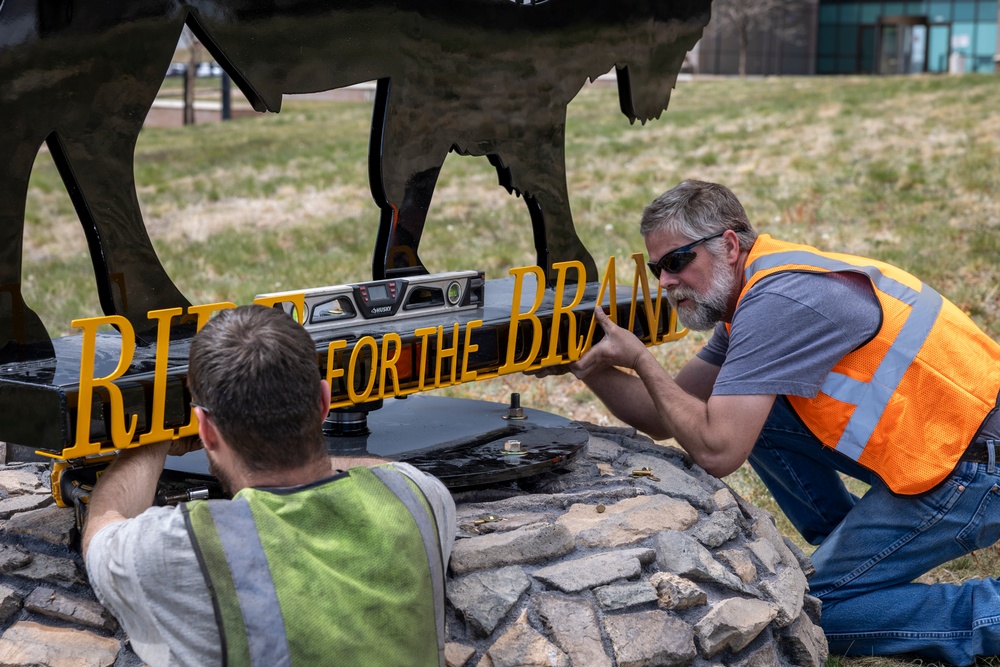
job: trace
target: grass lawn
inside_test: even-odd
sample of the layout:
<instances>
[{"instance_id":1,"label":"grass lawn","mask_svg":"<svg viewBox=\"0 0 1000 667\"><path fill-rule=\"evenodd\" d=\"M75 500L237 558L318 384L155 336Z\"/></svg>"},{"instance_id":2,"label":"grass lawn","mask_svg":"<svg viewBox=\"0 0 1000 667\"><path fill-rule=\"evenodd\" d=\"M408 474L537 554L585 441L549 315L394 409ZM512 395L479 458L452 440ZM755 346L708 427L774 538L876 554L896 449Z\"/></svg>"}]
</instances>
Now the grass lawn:
<instances>
[{"instance_id":1,"label":"grass lawn","mask_svg":"<svg viewBox=\"0 0 1000 667\"><path fill-rule=\"evenodd\" d=\"M959 76L803 78L685 81L678 85L669 110L657 121L634 127L618 112L616 89L597 85L584 90L569 108L567 134L568 182L577 229L600 266L613 254L621 265L643 247L636 230L643 205L685 177L719 181L736 191L757 229L784 239L880 258L913 272L964 309L994 338L1000 339L1000 79L990 75ZM248 304L257 293L367 280L379 214L368 187L366 157L371 108L369 103L288 101L280 114L186 128L144 130L136 150L136 175L143 214L162 263L194 304L225 300ZM509 267L531 264L534 256L527 208L500 188L487 160L451 155L444 165L421 249L421 258L432 271L483 269L490 278L504 277ZM26 301L39 312L53 336L66 334L73 318L101 314L91 275L84 236L51 160L43 153L36 163L29 190L23 276ZM509 377L442 390L450 394L504 401L512 390L521 392L523 404L598 423L612 423L592 395L572 379ZM926 581L952 581L1000 574L1000 553L993 549L952 562L928 575ZM663 366L676 371L705 338L693 335L655 350ZM726 480L755 504L777 511L764 489L747 469ZM830 665L850 667L893 667L915 663L893 660L832 658ZM795 532L779 517L786 535Z\"/></svg>"}]
</instances>

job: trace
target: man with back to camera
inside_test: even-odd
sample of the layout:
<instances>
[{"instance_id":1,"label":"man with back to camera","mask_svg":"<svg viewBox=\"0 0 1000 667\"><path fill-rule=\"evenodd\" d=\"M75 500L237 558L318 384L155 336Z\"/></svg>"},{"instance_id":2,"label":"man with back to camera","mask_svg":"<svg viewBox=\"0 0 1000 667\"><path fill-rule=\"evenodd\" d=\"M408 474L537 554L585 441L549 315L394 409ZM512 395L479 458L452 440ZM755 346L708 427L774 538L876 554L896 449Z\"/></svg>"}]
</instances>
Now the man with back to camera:
<instances>
[{"instance_id":1,"label":"man with back to camera","mask_svg":"<svg viewBox=\"0 0 1000 667\"><path fill-rule=\"evenodd\" d=\"M949 301L898 268L861 257L829 253L756 234L736 196L722 185L688 180L660 196L645 209L640 227L653 271L682 324L692 329L715 331L707 344L672 378L634 335L614 325L599 308L596 312L606 336L568 369L585 382L618 418L658 439L673 437L708 473L724 478L748 460L793 524L815 549L811 593L823 600L822 623L832 652L853 655L914 653L964 666L974 663L976 655L1000 655L1000 582L993 578L956 584L915 585L912 581L932 568L1000 540L1000 409L1000 346ZM872 485L860 500L847 491L838 472Z\"/></svg>"},{"instance_id":2,"label":"man with back to camera","mask_svg":"<svg viewBox=\"0 0 1000 667\"><path fill-rule=\"evenodd\" d=\"M425 667L444 665L444 574L455 533L455 504L441 482L408 465L372 459L333 459L327 454L321 427L330 405L330 386L320 375L314 342L305 330L282 311L253 305L220 312L192 339L187 382L210 468L234 499L189 502L177 507L150 507L166 456L198 447L189 440L124 449L101 478L92 495L81 541L89 577L99 599L121 622L136 653L150 665L409 665Z\"/></svg>"}]
</instances>

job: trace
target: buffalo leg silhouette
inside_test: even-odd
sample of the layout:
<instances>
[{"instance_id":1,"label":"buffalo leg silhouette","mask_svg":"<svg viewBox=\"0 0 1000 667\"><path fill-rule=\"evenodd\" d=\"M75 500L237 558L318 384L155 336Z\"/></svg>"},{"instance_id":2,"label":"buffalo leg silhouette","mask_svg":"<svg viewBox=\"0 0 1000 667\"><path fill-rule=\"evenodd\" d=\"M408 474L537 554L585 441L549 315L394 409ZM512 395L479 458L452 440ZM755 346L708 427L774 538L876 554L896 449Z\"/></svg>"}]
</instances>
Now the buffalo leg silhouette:
<instances>
[{"instance_id":1,"label":"buffalo leg silhouette","mask_svg":"<svg viewBox=\"0 0 1000 667\"><path fill-rule=\"evenodd\" d=\"M47 332L38 315L25 304L21 291L22 242L24 224L25 200L30 172L38 149L24 142L14 146L10 134L0 133L0 161L0 363L51 356L53 348Z\"/></svg>"},{"instance_id":2,"label":"buffalo leg silhouette","mask_svg":"<svg viewBox=\"0 0 1000 667\"><path fill-rule=\"evenodd\" d=\"M5 0L0 6L0 119L5 130L0 134L0 344L0 362L49 356L52 348L44 325L23 300L21 289L22 249L27 182L39 147L45 141L66 186L85 233L95 273L100 303L105 313L123 315L133 324L142 342L152 340L152 325L147 318L148 310L184 306L188 303L165 273L149 240L136 197L133 167L135 143L173 53L184 21L180 6L175 0L125 0L78 3L46 3L35 0Z\"/></svg>"}]
</instances>

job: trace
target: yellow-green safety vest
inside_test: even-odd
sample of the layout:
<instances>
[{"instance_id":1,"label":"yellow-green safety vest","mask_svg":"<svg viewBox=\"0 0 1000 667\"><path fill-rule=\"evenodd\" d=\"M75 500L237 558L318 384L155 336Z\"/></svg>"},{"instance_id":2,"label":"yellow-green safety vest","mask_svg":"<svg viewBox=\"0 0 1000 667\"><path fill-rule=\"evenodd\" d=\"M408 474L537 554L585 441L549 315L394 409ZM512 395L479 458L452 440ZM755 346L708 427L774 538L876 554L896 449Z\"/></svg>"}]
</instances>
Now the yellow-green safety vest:
<instances>
[{"instance_id":1,"label":"yellow-green safety vest","mask_svg":"<svg viewBox=\"0 0 1000 667\"><path fill-rule=\"evenodd\" d=\"M281 667L313 667L323 665L370 667L442 667L444 663L444 571L435 517L419 488L400 471L382 466L371 468L359 467L315 484L290 490L246 488L230 500L193 501L184 506L187 526L211 593L222 644L224 666Z\"/></svg>"}]
</instances>

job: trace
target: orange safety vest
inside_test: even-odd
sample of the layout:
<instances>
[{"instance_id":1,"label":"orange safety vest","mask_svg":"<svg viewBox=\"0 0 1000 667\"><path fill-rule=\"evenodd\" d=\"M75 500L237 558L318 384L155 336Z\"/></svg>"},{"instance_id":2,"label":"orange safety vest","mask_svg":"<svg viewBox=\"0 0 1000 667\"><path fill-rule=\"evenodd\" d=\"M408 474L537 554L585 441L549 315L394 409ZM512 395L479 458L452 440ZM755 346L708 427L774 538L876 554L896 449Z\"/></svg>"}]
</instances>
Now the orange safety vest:
<instances>
[{"instance_id":1,"label":"orange safety vest","mask_svg":"<svg viewBox=\"0 0 1000 667\"><path fill-rule=\"evenodd\" d=\"M828 374L816 398L787 396L793 408L818 440L876 473L894 493L909 495L928 491L948 476L997 403L1000 390L1000 345L983 332L964 312L925 284L899 268L874 260L843 254L821 252L812 247L779 241L762 234L750 250L745 269L746 283L739 297L740 302L756 282L779 271L862 273L870 279L882 310L882 324L873 339L841 359Z\"/></svg>"}]
</instances>

